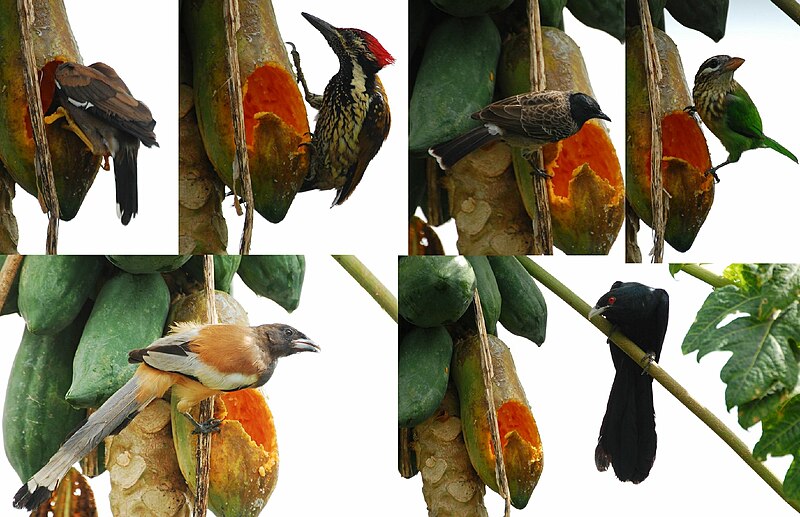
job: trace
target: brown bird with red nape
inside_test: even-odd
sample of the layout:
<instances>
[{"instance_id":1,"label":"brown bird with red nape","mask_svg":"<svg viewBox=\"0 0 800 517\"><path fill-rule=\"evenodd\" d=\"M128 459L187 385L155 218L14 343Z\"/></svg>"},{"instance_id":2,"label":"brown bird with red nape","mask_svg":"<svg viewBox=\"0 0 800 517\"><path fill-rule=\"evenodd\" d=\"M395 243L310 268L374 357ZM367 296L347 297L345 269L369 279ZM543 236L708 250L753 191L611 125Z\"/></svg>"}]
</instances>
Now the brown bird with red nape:
<instances>
[{"instance_id":1,"label":"brown bird with red nape","mask_svg":"<svg viewBox=\"0 0 800 517\"><path fill-rule=\"evenodd\" d=\"M174 326L170 334L154 342L146 348L134 350L129 353L129 362L140 364L132 378L106 401L75 433L71 435L49 461L14 496L13 505L17 508L35 509L48 499L70 467L89 453L105 438L120 431L142 409L155 399L163 396L170 387L173 396L178 398L177 409L195 425L195 433L207 433L219 431L220 420L213 419L199 424L189 413L190 409L204 399L226 392L262 386L271 378L279 358L304 351L319 352L320 348L303 333L286 324L268 324L252 327L233 325L202 325L195 323L183 323Z\"/></svg>"},{"instance_id":2,"label":"brown bird with red nape","mask_svg":"<svg viewBox=\"0 0 800 517\"><path fill-rule=\"evenodd\" d=\"M112 67L103 63L95 63L87 67L77 63L67 62L60 64L55 73L56 96L59 105L56 111L44 120L49 124L62 117L67 120L67 128L75 133L86 145L93 154L104 157L103 169L109 170L108 157L113 157L118 214L124 226L138 213L137 160L140 142L149 147L158 145L153 129L156 124L148 107L133 97L129 89Z\"/></svg>"}]
</instances>

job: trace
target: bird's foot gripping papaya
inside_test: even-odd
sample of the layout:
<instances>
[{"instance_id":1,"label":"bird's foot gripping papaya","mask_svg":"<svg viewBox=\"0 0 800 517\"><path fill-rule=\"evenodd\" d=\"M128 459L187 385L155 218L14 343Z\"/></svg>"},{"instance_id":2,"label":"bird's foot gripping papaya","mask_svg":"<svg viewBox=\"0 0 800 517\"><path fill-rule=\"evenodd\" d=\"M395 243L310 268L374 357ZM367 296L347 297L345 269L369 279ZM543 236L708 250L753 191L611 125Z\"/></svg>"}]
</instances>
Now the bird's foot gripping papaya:
<instances>
[{"instance_id":1,"label":"bird's foot gripping papaya","mask_svg":"<svg viewBox=\"0 0 800 517\"><path fill-rule=\"evenodd\" d=\"M661 105L657 110L661 115L662 143L662 181L669 198L669 208L666 221L665 240L678 251L685 252L691 247L711 208L714 196L714 179L704 173L712 166L705 138L697 122L685 109L692 101L684 75L679 53L675 43L662 31L655 29L655 39L663 72L663 80L659 86ZM652 225L651 188L651 135L650 110L641 28L630 28L626 37L626 126L628 136L626 140L626 196L636 214L648 225Z\"/></svg>"}]
</instances>

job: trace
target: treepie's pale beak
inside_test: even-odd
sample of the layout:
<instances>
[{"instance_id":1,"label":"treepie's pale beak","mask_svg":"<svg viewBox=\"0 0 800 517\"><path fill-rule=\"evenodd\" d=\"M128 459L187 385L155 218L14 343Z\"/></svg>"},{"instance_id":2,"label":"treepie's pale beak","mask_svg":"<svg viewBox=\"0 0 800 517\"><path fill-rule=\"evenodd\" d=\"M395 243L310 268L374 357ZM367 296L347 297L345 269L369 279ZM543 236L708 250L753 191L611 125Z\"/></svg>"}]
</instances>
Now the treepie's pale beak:
<instances>
[{"instance_id":1,"label":"treepie's pale beak","mask_svg":"<svg viewBox=\"0 0 800 517\"><path fill-rule=\"evenodd\" d=\"M291 342L291 347L293 351L298 352L308 351L313 352L320 352L321 348L313 341L311 339L303 338L299 338L301 339L296 339Z\"/></svg>"}]
</instances>

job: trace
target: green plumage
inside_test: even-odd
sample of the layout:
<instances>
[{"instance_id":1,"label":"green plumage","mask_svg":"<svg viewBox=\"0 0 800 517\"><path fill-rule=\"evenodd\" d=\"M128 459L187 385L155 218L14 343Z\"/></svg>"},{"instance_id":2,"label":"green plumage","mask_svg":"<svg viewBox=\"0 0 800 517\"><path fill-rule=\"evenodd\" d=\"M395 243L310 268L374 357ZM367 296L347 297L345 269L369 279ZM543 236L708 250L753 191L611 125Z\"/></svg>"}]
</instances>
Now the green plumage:
<instances>
[{"instance_id":1,"label":"green plumage","mask_svg":"<svg viewBox=\"0 0 800 517\"><path fill-rule=\"evenodd\" d=\"M798 163L797 157L776 141L766 136L763 131L762 121L757 108L744 88L733 79L733 73L745 60L726 56L715 56L705 61L696 75L693 93L695 108L703 121L728 151L729 155L726 161L710 169L706 174L711 174L719 181L715 171L725 165L738 161L742 153L748 150L759 148L770 148Z\"/></svg>"}]
</instances>

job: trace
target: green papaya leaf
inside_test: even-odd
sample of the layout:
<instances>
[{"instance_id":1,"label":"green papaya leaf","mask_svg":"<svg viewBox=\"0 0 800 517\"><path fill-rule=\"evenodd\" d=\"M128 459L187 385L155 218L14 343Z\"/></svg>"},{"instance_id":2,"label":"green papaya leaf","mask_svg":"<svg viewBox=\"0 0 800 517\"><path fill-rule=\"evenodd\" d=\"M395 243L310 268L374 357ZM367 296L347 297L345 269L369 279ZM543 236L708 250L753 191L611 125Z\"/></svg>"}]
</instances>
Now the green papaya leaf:
<instances>
[{"instance_id":1,"label":"green papaya leaf","mask_svg":"<svg viewBox=\"0 0 800 517\"><path fill-rule=\"evenodd\" d=\"M590 27L602 30L620 41L624 42L625 23L624 14L624 0L568 0L567 7L572 14L576 18L582 23Z\"/></svg>"},{"instance_id":2,"label":"green papaya leaf","mask_svg":"<svg viewBox=\"0 0 800 517\"><path fill-rule=\"evenodd\" d=\"M800 333L800 265L767 264L763 265L743 265L726 270L726 274L737 279L738 285L730 285L717 289L708 296L684 339L681 350L686 354L697 351L699 359L711 351L726 351L733 353L721 372L721 378L727 385L725 398L728 409L762 399L767 396L793 390L798 378L797 343ZM750 417L763 414L756 410ZM756 407L748 407L752 412Z\"/></svg>"}]
</instances>

